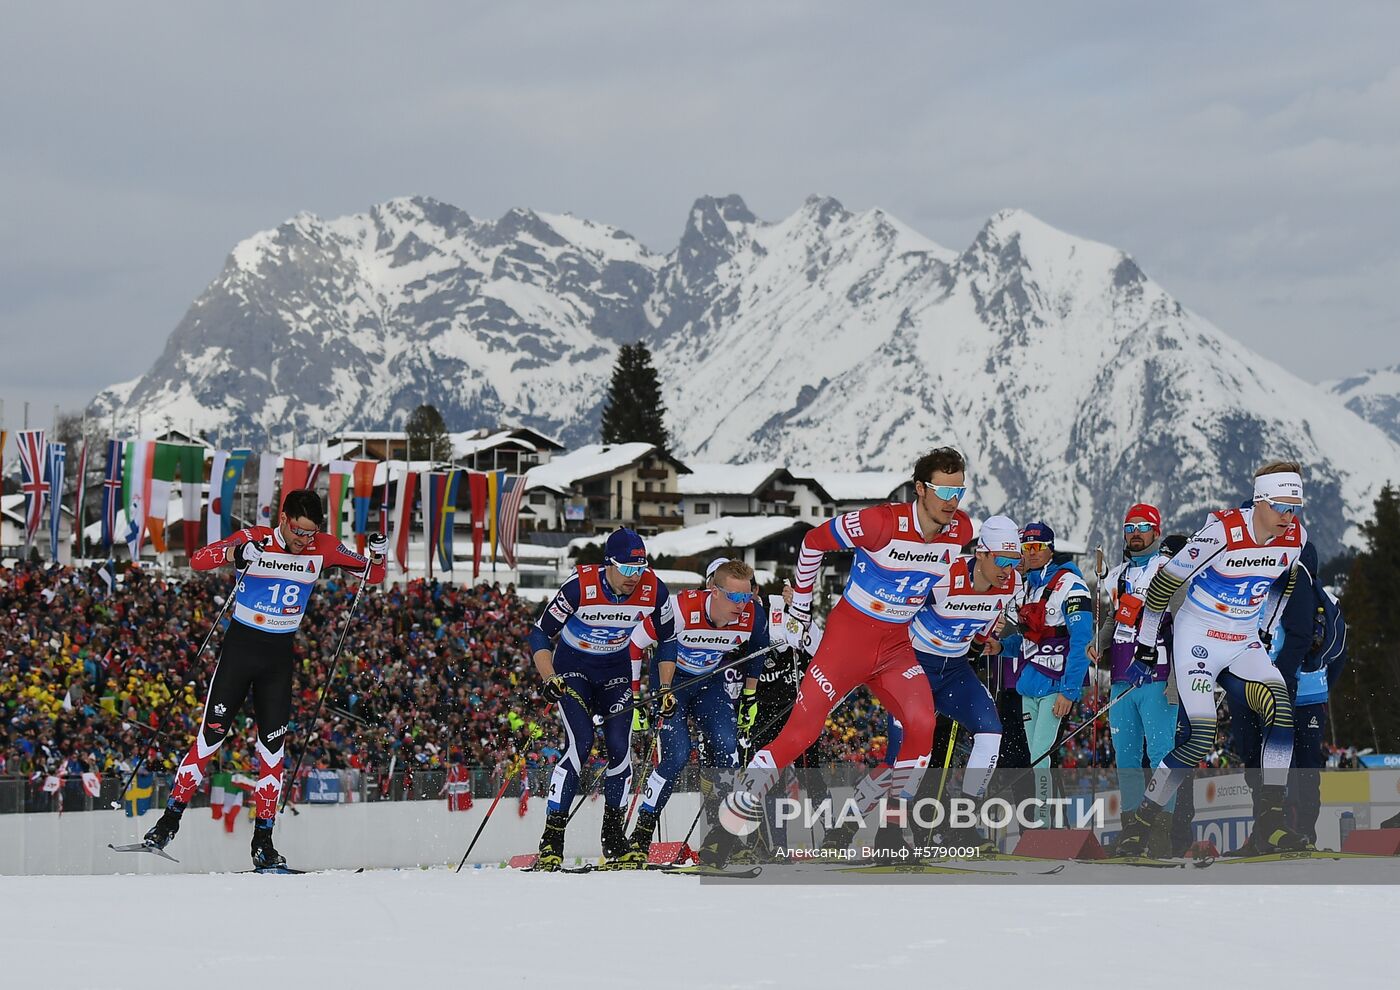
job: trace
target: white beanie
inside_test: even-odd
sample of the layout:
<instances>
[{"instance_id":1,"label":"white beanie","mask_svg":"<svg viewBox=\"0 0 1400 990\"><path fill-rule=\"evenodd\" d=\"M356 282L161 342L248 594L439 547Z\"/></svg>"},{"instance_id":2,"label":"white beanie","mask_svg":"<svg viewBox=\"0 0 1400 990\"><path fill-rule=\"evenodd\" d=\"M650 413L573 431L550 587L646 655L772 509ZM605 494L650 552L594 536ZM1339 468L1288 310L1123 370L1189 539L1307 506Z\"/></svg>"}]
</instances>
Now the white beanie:
<instances>
[{"instance_id":1,"label":"white beanie","mask_svg":"<svg viewBox=\"0 0 1400 990\"><path fill-rule=\"evenodd\" d=\"M712 577L715 571L721 566L729 561L729 558L720 557L715 559L708 564L705 574L707 580Z\"/></svg>"},{"instance_id":2,"label":"white beanie","mask_svg":"<svg viewBox=\"0 0 1400 990\"><path fill-rule=\"evenodd\" d=\"M984 521L979 532L977 548L997 554L1010 553L1020 554L1020 533L1017 524L1007 516L995 515Z\"/></svg>"}]
</instances>

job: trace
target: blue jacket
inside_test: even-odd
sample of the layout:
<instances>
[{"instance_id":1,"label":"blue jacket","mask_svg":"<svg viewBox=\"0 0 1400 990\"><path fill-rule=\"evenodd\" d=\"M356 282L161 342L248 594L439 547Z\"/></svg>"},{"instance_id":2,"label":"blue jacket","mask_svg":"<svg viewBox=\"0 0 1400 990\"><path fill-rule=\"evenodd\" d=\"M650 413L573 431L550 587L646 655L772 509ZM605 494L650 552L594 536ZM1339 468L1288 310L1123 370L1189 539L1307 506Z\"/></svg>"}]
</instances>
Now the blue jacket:
<instances>
[{"instance_id":1,"label":"blue jacket","mask_svg":"<svg viewBox=\"0 0 1400 990\"><path fill-rule=\"evenodd\" d=\"M1039 698L1059 693L1074 702L1080 699L1090 663L1087 648L1092 644L1094 631L1091 600L1086 591L1070 594L1065 601L1065 622L1070 641L1064 672L1058 677L1053 677L1031 666L1021 668L1016 690L1024 697ZM1067 571L1082 581L1082 574L1072 562L1060 564L1051 563L1044 568L1025 574L1026 600L1037 599L1041 590L1050 585L1061 571ZM1018 632L1002 639L1003 652L1014 655L1020 652L1023 638Z\"/></svg>"}]
</instances>

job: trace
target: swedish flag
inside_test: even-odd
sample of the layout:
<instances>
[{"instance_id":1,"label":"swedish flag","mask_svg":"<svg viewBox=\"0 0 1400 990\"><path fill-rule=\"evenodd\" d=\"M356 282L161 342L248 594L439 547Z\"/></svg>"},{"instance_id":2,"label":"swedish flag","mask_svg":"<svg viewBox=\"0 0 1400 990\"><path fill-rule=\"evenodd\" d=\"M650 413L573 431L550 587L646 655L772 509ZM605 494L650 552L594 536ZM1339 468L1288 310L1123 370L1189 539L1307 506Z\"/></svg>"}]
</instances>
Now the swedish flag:
<instances>
[{"instance_id":1,"label":"swedish flag","mask_svg":"<svg viewBox=\"0 0 1400 990\"><path fill-rule=\"evenodd\" d=\"M128 817L139 816L149 809L153 801L154 789L154 777L152 773L142 772L137 774L136 778L126 792L125 801L125 810Z\"/></svg>"}]
</instances>

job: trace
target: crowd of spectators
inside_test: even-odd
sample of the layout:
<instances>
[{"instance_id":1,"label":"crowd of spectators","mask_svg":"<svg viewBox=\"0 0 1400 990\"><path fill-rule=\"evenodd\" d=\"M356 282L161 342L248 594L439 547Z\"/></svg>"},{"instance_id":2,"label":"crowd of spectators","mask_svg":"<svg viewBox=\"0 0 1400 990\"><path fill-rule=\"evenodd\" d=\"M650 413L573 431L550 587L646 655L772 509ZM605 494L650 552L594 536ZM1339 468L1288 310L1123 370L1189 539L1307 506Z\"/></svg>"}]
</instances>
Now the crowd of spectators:
<instances>
[{"instance_id":1,"label":"crowd of spectators","mask_svg":"<svg viewBox=\"0 0 1400 990\"><path fill-rule=\"evenodd\" d=\"M533 767L537 788L560 753L559 728L540 697L525 638L538 606L517 596L510 585L398 581L367 591L349 630L324 717L306 734L304 727L314 713L353 597L354 583L333 572L323 583L296 639L292 759L307 745L306 767L384 772L388 767L433 769L460 763L497 772L519 754ZM229 575L129 569L113 585L99 565L80 569L21 563L0 573L0 776L121 771L147 745L150 766L173 772L194 733L219 643L218 630L203 658L193 655L229 593ZM886 714L865 691L857 691L829 718L819 751L823 761L878 764L886 755ZM1060 759L1065 768L1113 765L1107 730L1083 734L1067 746ZM226 744L220 756L224 768L238 773L253 769L251 711L244 710L244 730ZM1092 715L1096 703L1090 691L1072 724ZM1232 757L1223 747L1211 757L1216 766L1230 766ZM1337 751L1337 764L1354 763L1354 754Z\"/></svg>"}]
</instances>

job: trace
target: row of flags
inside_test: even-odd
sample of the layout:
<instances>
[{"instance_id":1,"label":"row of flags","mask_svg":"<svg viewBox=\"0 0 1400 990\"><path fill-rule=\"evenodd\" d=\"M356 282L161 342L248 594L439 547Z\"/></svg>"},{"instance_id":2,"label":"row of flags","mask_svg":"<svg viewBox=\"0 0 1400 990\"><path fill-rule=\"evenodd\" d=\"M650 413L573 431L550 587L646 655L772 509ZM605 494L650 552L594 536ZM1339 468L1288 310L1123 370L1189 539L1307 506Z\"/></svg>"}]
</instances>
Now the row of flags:
<instances>
[{"instance_id":1,"label":"row of flags","mask_svg":"<svg viewBox=\"0 0 1400 990\"><path fill-rule=\"evenodd\" d=\"M202 445L161 441L108 439L101 502L100 539L103 552L110 557L114 546L124 543L134 561L147 539L158 554L166 552L165 513L173 483L182 482L182 541L187 551L228 537L234 530L233 505L252 449L214 450L208 480L208 507L201 535L200 517L207 448ZM501 470L396 471L386 469L376 528L390 539L392 554L406 573L408 569L408 547L416 495L420 503L429 575L434 563L450 573L454 567L453 528L462 485L467 486L471 516L474 579L480 574L483 546L489 542L492 558L503 557L508 567L515 567L519 514L524 492L524 478ZM67 449L63 443L46 442L44 429L18 432L25 511L25 550L32 545L48 504L51 558L56 560ZM329 532L344 543L351 535L362 553L371 530L370 514L380 462L371 460L332 460L327 467ZM280 462L282 492L315 487L321 466L306 460L267 453L260 455L254 523L269 526L277 524L274 496ZM79 457L73 530L82 532L87 454L86 439ZM345 499L352 500L347 532ZM7 435L0 430L0 451Z\"/></svg>"}]
</instances>

